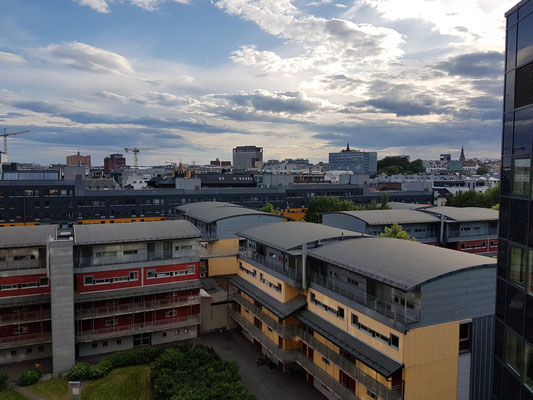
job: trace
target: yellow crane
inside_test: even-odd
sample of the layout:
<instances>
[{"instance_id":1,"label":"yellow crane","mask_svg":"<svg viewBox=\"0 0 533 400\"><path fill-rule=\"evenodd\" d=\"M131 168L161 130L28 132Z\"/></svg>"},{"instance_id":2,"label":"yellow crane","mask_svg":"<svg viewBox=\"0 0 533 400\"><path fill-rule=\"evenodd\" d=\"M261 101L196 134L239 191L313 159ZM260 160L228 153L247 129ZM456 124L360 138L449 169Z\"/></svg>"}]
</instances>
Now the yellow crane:
<instances>
[{"instance_id":1,"label":"yellow crane","mask_svg":"<svg viewBox=\"0 0 533 400\"><path fill-rule=\"evenodd\" d=\"M8 136L12 136L20 134L32 132L29 130L25 130L17 132L7 132L6 128L4 128L4 133L0 135L1 136L3 137L4 147L4 153L7 157L7 140Z\"/></svg>"},{"instance_id":2,"label":"yellow crane","mask_svg":"<svg viewBox=\"0 0 533 400\"><path fill-rule=\"evenodd\" d=\"M134 167L137 168L138 166L138 153L142 150L153 150L161 148L159 147L139 147L129 148L125 147L124 149L126 153L131 152L133 153L134 157Z\"/></svg>"}]
</instances>

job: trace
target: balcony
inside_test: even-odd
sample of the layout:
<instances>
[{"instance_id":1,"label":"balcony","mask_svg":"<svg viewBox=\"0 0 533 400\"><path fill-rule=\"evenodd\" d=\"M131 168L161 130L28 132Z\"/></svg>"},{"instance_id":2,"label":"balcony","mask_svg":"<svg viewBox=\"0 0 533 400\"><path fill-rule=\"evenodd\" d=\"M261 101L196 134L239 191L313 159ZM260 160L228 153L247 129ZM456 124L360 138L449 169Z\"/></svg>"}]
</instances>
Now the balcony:
<instances>
[{"instance_id":1,"label":"balcony","mask_svg":"<svg viewBox=\"0 0 533 400\"><path fill-rule=\"evenodd\" d=\"M370 390L378 395L382 400L400 400L403 398L402 393L402 386L392 389L382 384L375 379L358 368L355 364L334 351L319 341L312 335L302 329L297 333L301 340L308 345L308 346L321 354L340 368L344 372L358 383L363 385Z\"/></svg>"},{"instance_id":2,"label":"balcony","mask_svg":"<svg viewBox=\"0 0 533 400\"><path fill-rule=\"evenodd\" d=\"M76 338L78 342L86 342L94 340L100 340L108 338L120 337L130 335L148 332L152 332L172 329L200 324L200 314L196 314L194 315L171 318L155 321L149 321L144 323L116 326L112 327L95 329L88 331L78 331L76 334Z\"/></svg>"},{"instance_id":3,"label":"balcony","mask_svg":"<svg viewBox=\"0 0 533 400\"><path fill-rule=\"evenodd\" d=\"M312 271L309 271L308 274L310 281L316 284L334 292L350 300L360 304L386 317L405 325L415 323L420 320L420 310L404 307L398 304L389 303L385 301L372 296L352 285L347 284Z\"/></svg>"},{"instance_id":4,"label":"balcony","mask_svg":"<svg viewBox=\"0 0 533 400\"><path fill-rule=\"evenodd\" d=\"M50 320L51 316L50 310L39 310L35 311L17 312L12 313L0 314L0 325L8 325L21 323L36 322L44 320Z\"/></svg>"},{"instance_id":5,"label":"balcony","mask_svg":"<svg viewBox=\"0 0 533 400\"><path fill-rule=\"evenodd\" d=\"M156 310L161 309L186 306L195 304L199 304L201 300L201 296L185 296L183 297L175 297L140 303L119 304L99 307L95 307L88 309L78 310L76 313L76 319L89 319L117 315Z\"/></svg>"},{"instance_id":6,"label":"balcony","mask_svg":"<svg viewBox=\"0 0 533 400\"><path fill-rule=\"evenodd\" d=\"M9 348L13 347L31 345L44 343L51 342L52 340L51 332L43 332L39 333L27 334L18 335L10 337L6 337L0 338L0 348Z\"/></svg>"},{"instance_id":7,"label":"balcony","mask_svg":"<svg viewBox=\"0 0 533 400\"><path fill-rule=\"evenodd\" d=\"M206 258L227 257L236 256L240 253L236 246L210 246L206 247L199 247L199 258Z\"/></svg>"},{"instance_id":8,"label":"balcony","mask_svg":"<svg viewBox=\"0 0 533 400\"><path fill-rule=\"evenodd\" d=\"M283 363L290 363L295 361L298 353L297 351L286 351L281 348L275 343L270 340L258 327L251 323L236 310L231 309L229 313L230 317L234 319L242 328L246 330L265 348L277 359Z\"/></svg>"},{"instance_id":9,"label":"balcony","mask_svg":"<svg viewBox=\"0 0 533 400\"><path fill-rule=\"evenodd\" d=\"M0 271L21 271L35 269L42 269L46 268L46 258L40 258L38 259L22 260L4 261L0 262Z\"/></svg>"},{"instance_id":10,"label":"balcony","mask_svg":"<svg viewBox=\"0 0 533 400\"><path fill-rule=\"evenodd\" d=\"M186 262L192 258L198 258L198 251L194 250L184 254L175 255L172 251L167 251L151 253L133 254L110 256L94 257L79 257L74 263L74 268L81 268L101 266L111 266L123 264L172 260L185 260L181 262Z\"/></svg>"},{"instance_id":11,"label":"balcony","mask_svg":"<svg viewBox=\"0 0 533 400\"><path fill-rule=\"evenodd\" d=\"M246 299L242 296L238 294L234 294L232 297L233 300L253 313L256 317L276 331L279 335L285 338L294 337L298 331L298 327L294 326L292 327L284 326L280 323L276 321L268 315L262 311L262 309Z\"/></svg>"},{"instance_id":12,"label":"balcony","mask_svg":"<svg viewBox=\"0 0 533 400\"><path fill-rule=\"evenodd\" d=\"M251 260L252 262L256 262L268 268L292 279L296 281L301 280L301 273L298 272L298 270L291 268L278 261L278 260L255 253L251 254L247 253L241 254L240 257L245 261Z\"/></svg>"}]
</instances>

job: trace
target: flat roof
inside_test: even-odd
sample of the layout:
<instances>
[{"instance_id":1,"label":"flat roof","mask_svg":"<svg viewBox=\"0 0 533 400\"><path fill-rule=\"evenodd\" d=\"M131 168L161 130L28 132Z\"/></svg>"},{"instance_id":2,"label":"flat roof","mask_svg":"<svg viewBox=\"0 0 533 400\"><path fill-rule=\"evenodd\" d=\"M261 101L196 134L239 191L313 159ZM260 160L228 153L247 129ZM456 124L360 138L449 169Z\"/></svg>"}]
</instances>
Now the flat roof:
<instances>
[{"instance_id":1,"label":"flat roof","mask_svg":"<svg viewBox=\"0 0 533 400\"><path fill-rule=\"evenodd\" d=\"M376 280L405 291L410 291L430 282L448 275L471 269L496 266L496 261L488 257L471 254L401 239L378 237L365 237L358 240L348 240L331 243L308 251L307 255Z\"/></svg>"},{"instance_id":2,"label":"flat roof","mask_svg":"<svg viewBox=\"0 0 533 400\"><path fill-rule=\"evenodd\" d=\"M37 246L45 246L48 242L50 235L54 240L56 237L57 225L37 225L35 226L24 226L4 227L0 228L0 248L28 247Z\"/></svg>"},{"instance_id":3,"label":"flat roof","mask_svg":"<svg viewBox=\"0 0 533 400\"><path fill-rule=\"evenodd\" d=\"M243 232L237 232L237 235L249 239L262 243L282 251L287 251L299 249L305 243L320 241L332 240L344 238L345 239L365 236L362 233L331 227L325 225L305 222L290 221L288 222L273 223L250 229Z\"/></svg>"},{"instance_id":4,"label":"flat roof","mask_svg":"<svg viewBox=\"0 0 533 400\"><path fill-rule=\"evenodd\" d=\"M211 223L223 219L247 215L261 215L277 217L283 220L283 217L275 214L271 214L257 210L230 203L218 202L211 202L200 202L187 204L177 207L177 209L183 212L187 216L207 223Z\"/></svg>"},{"instance_id":5,"label":"flat roof","mask_svg":"<svg viewBox=\"0 0 533 400\"><path fill-rule=\"evenodd\" d=\"M470 207L460 207L438 206L420 208L419 210L424 212L433 214L439 217L443 215L446 219L458 222L481 221L497 221L499 217L499 211L490 208Z\"/></svg>"},{"instance_id":6,"label":"flat roof","mask_svg":"<svg viewBox=\"0 0 533 400\"><path fill-rule=\"evenodd\" d=\"M417 209L423 207L429 206L431 204L424 204L410 203L398 202L390 201L386 204L392 209Z\"/></svg>"},{"instance_id":7,"label":"flat roof","mask_svg":"<svg viewBox=\"0 0 533 400\"><path fill-rule=\"evenodd\" d=\"M395 223L401 224L412 223L429 223L433 222L438 223L440 220L436 216L415 210L407 209L391 209L387 210L374 210L352 211L344 211L325 213L328 214L343 214L349 217L353 217L361 220L370 225L391 225Z\"/></svg>"},{"instance_id":8,"label":"flat roof","mask_svg":"<svg viewBox=\"0 0 533 400\"><path fill-rule=\"evenodd\" d=\"M371 346L356 338L325 320L308 310L304 310L295 317L326 338L354 356L368 366L387 378L394 374L398 370L402 368L402 364L382 353Z\"/></svg>"},{"instance_id":9,"label":"flat roof","mask_svg":"<svg viewBox=\"0 0 533 400\"><path fill-rule=\"evenodd\" d=\"M188 221L182 220L174 220L170 221L161 221L130 223L109 224L79 225L74 225L74 236L76 245L106 244L114 243L123 243L156 240L166 240L192 238L197 238L201 237L200 233L196 227Z\"/></svg>"}]
</instances>

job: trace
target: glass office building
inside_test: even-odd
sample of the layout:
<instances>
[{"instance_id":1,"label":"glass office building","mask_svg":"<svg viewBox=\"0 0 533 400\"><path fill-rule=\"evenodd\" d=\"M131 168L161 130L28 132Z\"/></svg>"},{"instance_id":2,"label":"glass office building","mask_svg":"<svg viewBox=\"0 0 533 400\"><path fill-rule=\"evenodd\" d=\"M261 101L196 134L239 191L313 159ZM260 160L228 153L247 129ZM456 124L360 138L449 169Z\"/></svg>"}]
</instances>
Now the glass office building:
<instances>
[{"instance_id":1,"label":"glass office building","mask_svg":"<svg viewBox=\"0 0 533 400\"><path fill-rule=\"evenodd\" d=\"M531 165L533 134L533 0L521 1L506 14L507 21L502 159L500 214L500 245L498 262L493 393L493 399L525 400L533 399L533 212L531 174Z\"/></svg>"}]
</instances>

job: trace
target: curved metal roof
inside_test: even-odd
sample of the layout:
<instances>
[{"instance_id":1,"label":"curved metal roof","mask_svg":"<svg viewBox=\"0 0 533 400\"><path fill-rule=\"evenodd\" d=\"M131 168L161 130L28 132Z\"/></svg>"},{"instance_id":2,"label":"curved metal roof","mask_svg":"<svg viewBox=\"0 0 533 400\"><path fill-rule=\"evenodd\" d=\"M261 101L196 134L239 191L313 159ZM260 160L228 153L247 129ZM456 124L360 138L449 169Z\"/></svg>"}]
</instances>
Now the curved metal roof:
<instances>
[{"instance_id":1,"label":"curved metal roof","mask_svg":"<svg viewBox=\"0 0 533 400\"><path fill-rule=\"evenodd\" d=\"M458 207L441 206L437 207L431 207L421 208L418 210L438 216L443 215L446 219L459 222L480 221L497 221L499 217L499 212L496 210L488 208L470 207Z\"/></svg>"},{"instance_id":2,"label":"curved metal roof","mask_svg":"<svg viewBox=\"0 0 533 400\"><path fill-rule=\"evenodd\" d=\"M325 214L342 214L359 219L370 225L391 225L395 223L401 224L412 223L423 223L440 222L439 218L430 214L410 209L390 209L386 210L374 210L352 211L343 211L327 213Z\"/></svg>"},{"instance_id":3,"label":"curved metal roof","mask_svg":"<svg viewBox=\"0 0 533 400\"><path fill-rule=\"evenodd\" d=\"M231 203L217 202L199 202L197 203L192 203L176 207L185 215L200 221L207 223L211 223L223 219L247 215L262 215L280 218L280 222L285 218L275 214L271 214L257 210L236 205Z\"/></svg>"}]
</instances>

